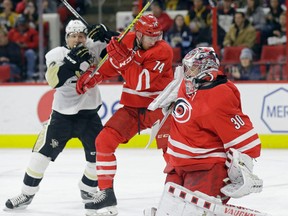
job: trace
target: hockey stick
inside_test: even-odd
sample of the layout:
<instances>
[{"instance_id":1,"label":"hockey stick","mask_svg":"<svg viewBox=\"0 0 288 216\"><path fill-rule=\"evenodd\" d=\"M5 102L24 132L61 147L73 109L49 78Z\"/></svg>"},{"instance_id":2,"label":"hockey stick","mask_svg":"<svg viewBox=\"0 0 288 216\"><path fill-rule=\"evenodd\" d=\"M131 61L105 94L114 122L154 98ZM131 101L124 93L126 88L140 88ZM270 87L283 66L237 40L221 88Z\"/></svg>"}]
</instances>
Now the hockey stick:
<instances>
[{"instance_id":1,"label":"hockey stick","mask_svg":"<svg viewBox=\"0 0 288 216\"><path fill-rule=\"evenodd\" d=\"M87 27L91 27L90 26L87 22L74 8L65 0L61 0L61 1L66 7L76 18L81 20Z\"/></svg>"},{"instance_id":2,"label":"hockey stick","mask_svg":"<svg viewBox=\"0 0 288 216\"><path fill-rule=\"evenodd\" d=\"M169 115L172 113L173 107L171 108L167 111L165 115L161 121L159 119L155 122L151 128L151 132L150 136L149 141L145 147L146 150L151 144L154 139L161 128L166 121Z\"/></svg>"},{"instance_id":3,"label":"hockey stick","mask_svg":"<svg viewBox=\"0 0 288 216\"><path fill-rule=\"evenodd\" d=\"M153 1L154 0L149 0L146 4L134 19L130 24L120 36L117 41L120 42L125 36L133 27L135 24L143 14L149 7ZM107 59L108 58L108 54L106 54L102 60L99 63L94 71L90 74L89 79L86 80L85 84L89 82L89 81L99 69L104 63Z\"/></svg>"}]
</instances>

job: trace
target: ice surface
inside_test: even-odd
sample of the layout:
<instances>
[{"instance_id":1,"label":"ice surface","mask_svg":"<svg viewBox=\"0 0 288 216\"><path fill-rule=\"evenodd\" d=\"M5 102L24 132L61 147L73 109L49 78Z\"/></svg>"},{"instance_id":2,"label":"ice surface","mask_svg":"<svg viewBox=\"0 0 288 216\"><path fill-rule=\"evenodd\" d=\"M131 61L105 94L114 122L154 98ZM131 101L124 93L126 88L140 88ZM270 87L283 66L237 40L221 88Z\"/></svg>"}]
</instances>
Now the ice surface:
<instances>
[{"instance_id":1,"label":"ice surface","mask_svg":"<svg viewBox=\"0 0 288 216\"><path fill-rule=\"evenodd\" d=\"M40 190L35 196L33 201L26 210L10 211L3 211L7 199L19 194L21 190L22 182L25 170L30 158L31 149L0 149L0 215L11 216L84 216L85 212L84 205L81 201L80 194L78 187L78 182L82 176L82 172L85 166L84 153L82 149L65 149L64 151L55 162L50 164L40 185ZM118 216L141 216L144 208L156 206L162 193L165 176L163 173L164 163L161 150L152 149L147 150L141 149L118 149L116 153L118 165L118 168L115 180L115 192L118 199ZM288 216L288 150L270 150L264 149L261 156L255 164L254 169L255 173L264 180L264 188L262 192L258 194L254 194L238 199L234 199L229 202L232 204L239 205L269 213L275 216Z\"/></svg>"}]
</instances>

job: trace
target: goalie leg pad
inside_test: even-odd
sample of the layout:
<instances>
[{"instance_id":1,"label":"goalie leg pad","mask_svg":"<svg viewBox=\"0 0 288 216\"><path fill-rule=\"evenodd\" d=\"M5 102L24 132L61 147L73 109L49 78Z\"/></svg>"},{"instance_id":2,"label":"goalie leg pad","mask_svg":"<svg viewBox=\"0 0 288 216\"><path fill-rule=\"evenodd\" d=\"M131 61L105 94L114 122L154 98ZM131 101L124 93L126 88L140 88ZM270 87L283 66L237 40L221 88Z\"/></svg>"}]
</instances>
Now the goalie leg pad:
<instances>
[{"instance_id":1,"label":"goalie leg pad","mask_svg":"<svg viewBox=\"0 0 288 216\"><path fill-rule=\"evenodd\" d=\"M221 200L212 196L207 195L198 191L193 192L181 186L174 183L169 182L165 184L165 188L156 213L156 216L211 216L226 216L235 215L268 216L272 215L255 210L239 206L229 205L222 204Z\"/></svg>"},{"instance_id":2,"label":"goalie leg pad","mask_svg":"<svg viewBox=\"0 0 288 216\"><path fill-rule=\"evenodd\" d=\"M160 201L156 215L157 216L165 216L169 215L174 216L174 215L181 216L204 216L202 215L209 216L213 216L213 209L216 203L222 204L220 199L208 196L202 193L198 192L193 192L181 186L174 183L169 182L165 184L165 188Z\"/></svg>"}]
</instances>

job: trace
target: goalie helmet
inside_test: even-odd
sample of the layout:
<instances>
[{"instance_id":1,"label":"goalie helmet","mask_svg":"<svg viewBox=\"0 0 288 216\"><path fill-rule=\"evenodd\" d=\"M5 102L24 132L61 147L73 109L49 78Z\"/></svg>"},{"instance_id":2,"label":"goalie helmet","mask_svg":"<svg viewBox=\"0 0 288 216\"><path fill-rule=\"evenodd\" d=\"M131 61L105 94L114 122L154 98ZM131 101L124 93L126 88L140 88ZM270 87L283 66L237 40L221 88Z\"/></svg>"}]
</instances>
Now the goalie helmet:
<instances>
[{"instance_id":1,"label":"goalie helmet","mask_svg":"<svg viewBox=\"0 0 288 216\"><path fill-rule=\"evenodd\" d=\"M144 35L152 37L157 37L162 36L162 28L156 17L151 14L147 15L143 15L136 23L135 25L135 29L136 33L137 31L142 33Z\"/></svg>"},{"instance_id":2,"label":"goalie helmet","mask_svg":"<svg viewBox=\"0 0 288 216\"><path fill-rule=\"evenodd\" d=\"M216 70L216 75L220 64L219 60L217 56L217 55L212 47L198 47L187 53L182 61L182 65L184 73L184 77L186 86L186 92L187 94L191 94L195 92L203 82L212 81L216 78L215 76L215 72Z\"/></svg>"},{"instance_id":3,"label":"goalie helmet","mask_svg":"<svg viewBox=\"0 0 288 216\"><path fill-rule=\"evenodd\" d=\"M68 35L72 33L83 33L87 34L87 30L88 31L86 26L79 20L71 20L67 25L65 29L65 33L66 33L65 37L67 40Z\"/></svg>"}]
</instances>

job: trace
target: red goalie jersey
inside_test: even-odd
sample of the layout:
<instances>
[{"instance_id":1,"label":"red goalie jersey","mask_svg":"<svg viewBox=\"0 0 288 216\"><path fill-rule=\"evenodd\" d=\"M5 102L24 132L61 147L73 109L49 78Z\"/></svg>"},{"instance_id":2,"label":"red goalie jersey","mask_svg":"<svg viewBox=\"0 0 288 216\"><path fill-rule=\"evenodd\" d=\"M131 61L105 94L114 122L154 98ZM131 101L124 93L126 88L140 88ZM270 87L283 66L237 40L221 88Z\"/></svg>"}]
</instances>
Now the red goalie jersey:
<instances>
[{"instance_id":1,"label":"red goalie jersey","mask_svg":"<svg viewBox=\"0 0 288 216\"><path fill-rule=\"evenodd\" d=\"M206 87L202 86L198 91L190 96L186 95L185 82L183 81L180 88L175 106L172 115L173 115L168 147L165 157L170 165L177 167L181 167L185 166L192 167L197 167L201 169L209 169L211 164L222 163L226 162L226 153L229 148L234 148L254 158L260 155L261 144L258 136L254 129L249 117L242 112L240 98L240 93L234 84L225 78L216 81L212 86Z\"/></svg>"},{"instance_id":2,"label":"red goalie jersey","mask_svg":"<svg viewBox=\"0 0 288 216\"><path fill-rule=\"evenodd\" d=\"M146 108L158 95L173 79L172 61L173 55L172 49L169 46L164 40L157 41L157 45L148 50L138 49L135 54L133 61L126 70L118 71L111 65L110 61L106 61L103 65L98 71L105 77L110 77L121 74L125 81L120 102L121 104L132 107ZM135 48L135 32L130 32L125 36L121 42L125 44L129 50ZM168 51L170 52L163 52L163 50Z\"/></svg>"}]
</instances>

